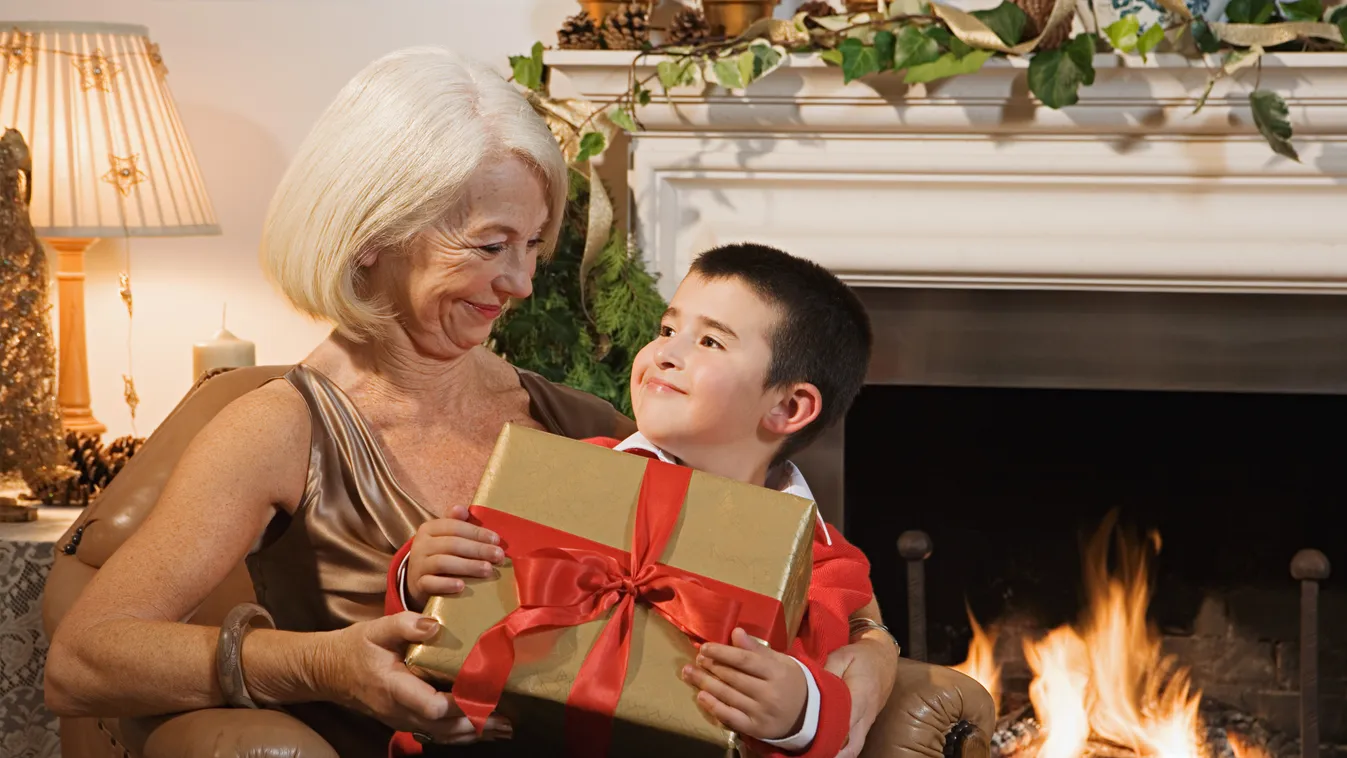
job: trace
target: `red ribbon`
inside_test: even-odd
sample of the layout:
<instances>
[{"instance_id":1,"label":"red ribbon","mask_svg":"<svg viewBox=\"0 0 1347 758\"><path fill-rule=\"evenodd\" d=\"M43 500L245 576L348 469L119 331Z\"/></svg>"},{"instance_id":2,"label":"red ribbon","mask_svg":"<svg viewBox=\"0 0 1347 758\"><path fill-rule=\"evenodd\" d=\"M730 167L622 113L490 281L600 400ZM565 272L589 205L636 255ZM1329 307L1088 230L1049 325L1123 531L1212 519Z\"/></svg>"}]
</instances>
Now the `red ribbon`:
<instances>
[{"instance_id":1,"label":"red ribbon","mask_svg":"<svg viewBox=\"0 0 1347 758\"><path fill-rule=\"evenodd\" d=\"M786 634L783 610L779 600L657 562L678 522L692 470L652 459L647 461L639 495L630 553L482 505L470 508L474 521L498 533L514 568L520 606L478 637L453 685L454 700L481 734L488 715L495 711L514 663L514 639L525 633L573 626L595 620L615 609L580 668L567 699L566 739L571 755L606 756L610 742L612 722L626 677L636 601L646 603L695 641L727 643L735 626L768 641L774 649L785 650Z\"/></svg>"}]
</instances>

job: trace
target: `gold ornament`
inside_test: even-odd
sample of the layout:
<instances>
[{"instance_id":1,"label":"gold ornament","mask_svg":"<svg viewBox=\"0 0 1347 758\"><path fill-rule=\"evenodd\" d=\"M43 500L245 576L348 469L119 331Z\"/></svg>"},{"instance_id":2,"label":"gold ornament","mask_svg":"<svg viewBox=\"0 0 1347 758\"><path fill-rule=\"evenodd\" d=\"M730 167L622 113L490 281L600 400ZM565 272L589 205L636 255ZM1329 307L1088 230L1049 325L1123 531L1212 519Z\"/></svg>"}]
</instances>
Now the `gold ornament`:
<instances>
[{"instance_id":1,"label":"gold ornament","mask_svg":"<svg viewBox=\"0 0 1347 758\"><path fill-rule=\"evenodd\" d=\"M73 63L80 72L82 90L86 90L96 88L106 92L112 92L113 78L122 71L120 65L108 59L101 50L95 49L93 54L85 56L73 56Z\"/></svg>"},{"instance_id":2,"label":"gold ornament","mask_svg":"<svg viewBox=\"0 0 1347 758\"><path fill-rule=\"evenodd\" d=\"M119 294L127 308L129 318L133 315L133 300L131 286L128 272L121 272L119 276Z\"/></svg>"},{"instance_id":3,"label":"gold ornament","mask_svg":"<svg viewBox=\"0 0 1347 758\"><path fill-rule=\"evenodd\" d=\"M134 379L129 375L123 374L122 377L124 381L124 399L130 411L130 416L134 422L136 413L136 409L139 403L139 398L136 391Z\"/></svg>"},{"instance_id":4,"label":"gold ornament","mask_svg":"<svg viewBox=\"0 0 1347 758\"><path fill-rule=\"evenodd\" d=\"M147 176L137 168L138 155L134 155L124 158L109 154L109 160L112 164L112 168L101 179L115 185L122 196L128 195L131 187L145 180Z\"/></svg>"},{"instance_id":5,"label":"gold ornament","mask_svg":"<svg viewBox=\"0 0 1347 758\"><path fill-rule=\"evenodd\" d=\"M148 43L148 56L155 71L162 78L168 74L168 69L160 52L160 46L156 43Z\"/></svg>"},{"instance_id":6,"label":"gold ornament","mask_svg":"<svg viewBox=\"0 0 1347 758\"><path fill-rule=\"evenodd\" d=\"M32 64L34 50L32 33L23 32L16 27L11 30L9 39L4 43L3 54L6 60L6 67L8 72L13 73L23 66Z\"/></svg>"}]
</instances>

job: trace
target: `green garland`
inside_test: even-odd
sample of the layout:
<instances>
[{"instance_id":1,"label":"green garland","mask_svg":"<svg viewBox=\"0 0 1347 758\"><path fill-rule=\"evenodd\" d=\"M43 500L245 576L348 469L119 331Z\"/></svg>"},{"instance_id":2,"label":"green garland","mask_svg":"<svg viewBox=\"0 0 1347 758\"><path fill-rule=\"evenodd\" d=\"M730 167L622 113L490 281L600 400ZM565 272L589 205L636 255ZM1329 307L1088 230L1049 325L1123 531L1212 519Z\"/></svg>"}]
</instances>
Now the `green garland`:
<instances>
[{"instance_id":1,"label":"green garland","mask_svg":"<svg viewBox=\"0 0 1347 758\"><path fill-rule=\"evenodd\" d=\"M633 59L629 90L609 102L592 104L595 114L574 126L582 157L602 153L611 128L639 131L638 108L652 102L652 87L692 91L710 84L737 92L780 67L791 53L811 55L841 69L845 83L870 74L900 74L907 84L924 83L976 72L994 56L1014 56L1028 58L1027 87L1043 105L1056 109L1076 104L1080 89L1094 83L1093 55L1107 50L1144 57L1153 52L1175 52L1205 61L1207 55L1222 54L1219 65L1210 66L1207 90L1193 101L1194 113L1201 109L1216 82L1246 69L1261 72L1261 57L1268 52L1301 51L1342 51L1347 37L1347 5L1326 10L1322 0L1231 0L1225 12L1228 23L1195 18L1181 0L1158 0L1168 12L1163 20L1143 30L1135 17L1125 17L1094 33L1080 33L1049 50L1039 45L1074 13L1075 0L1056 0L1050 17L1036 37L1028 38L1029 19L1021 8L1008 0L993 9L966 12L936 1L893 0L880 3L881 12L815 17L799 12L792 20L763 19L736 38L713 41L693 47L667 46L648 48ZM1255 85L1247 100L1256 127L1276 153L1297 161L1287 105L1281 95ZM540 42L529 55L510 58L515 80L531 90L542 92L546 75ZM659 55L655 73L638 79L635 68L648 55Z\"/></svg>"},{"instance_id":2,"label":"green garland","mask_svg":"<svg viewBox=\"0 0 1347 758\"><path fill-rule=\"evenodd\" d=\"M520 368L534 371L549 379L594 394L630 416L629 376L634 355L655 335L666 304L656 288L655 278L646 271L639 253L628 246L625 236L613 228L589 273L582 299L580 270L584 252L590 187L588 179L572 168L566 214L553 257L539 263L532 296L513 305L494 325L491 348Z\"/></svg>"}]
</instances>

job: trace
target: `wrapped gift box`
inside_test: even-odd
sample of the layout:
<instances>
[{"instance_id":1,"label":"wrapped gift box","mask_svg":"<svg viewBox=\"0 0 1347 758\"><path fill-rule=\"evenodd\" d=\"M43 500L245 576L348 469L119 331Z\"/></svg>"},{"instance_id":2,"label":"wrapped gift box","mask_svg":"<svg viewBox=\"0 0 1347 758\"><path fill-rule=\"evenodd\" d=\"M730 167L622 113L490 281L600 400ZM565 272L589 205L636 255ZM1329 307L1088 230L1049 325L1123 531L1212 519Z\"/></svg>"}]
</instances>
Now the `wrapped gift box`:
<instances>
[{"instance_id":1,"label":"wrapped gift box","mask_svg":"<svg viewBox=\"0 0 1347 758\"><path fill-rule=\"evenodd\" d=\"M406 663L430 680L446 685L455 681L479 638L520 607L515 567L528 587L528 557L556 553L558 548L602 548L624 559L632 549L643 485L649 493L682 475L686 492L663 493L676 515L663 550L652 560L705 588L749 593L760 612L764 602L775 611L775 629L756 628L748 610L731 619L711 619L730 629L736 622L782 648L798 631L810 578L816 508L809 500L518 426L505 426L474 498L473 517L501 533L508 558L493 579L467 579L467 588L457 596L432 598L424 611L444 627L435 641L410 647ZM696 690L680 678L681 667L693 661L698 642L643 600L632 611L627 669L611 724L611 755L725 756L739 748L736 738L695 703ZM510 753L536 755L564 753L567 723L594 723L565 706L578 673L618 606L580 625L523 634L514 640L514 659L497 710L515 725ZM620 662L610 648L590 666L611 673ZM566 572L532 570L532 576L545 573L551 581ZM478 652L477 663L490 657Z\"/></svg>"}]
</instances>

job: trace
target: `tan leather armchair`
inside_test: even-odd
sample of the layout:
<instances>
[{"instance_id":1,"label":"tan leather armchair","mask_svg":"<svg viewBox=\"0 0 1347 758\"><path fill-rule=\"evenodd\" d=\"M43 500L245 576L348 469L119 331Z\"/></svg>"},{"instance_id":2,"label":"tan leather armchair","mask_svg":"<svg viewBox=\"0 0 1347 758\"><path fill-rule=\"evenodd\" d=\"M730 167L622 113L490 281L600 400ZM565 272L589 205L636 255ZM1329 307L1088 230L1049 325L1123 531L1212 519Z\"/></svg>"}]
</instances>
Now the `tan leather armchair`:
<instances>
[{"instance_id":1,"label":"tan leather armchair","mask_svg":"<svg viewBox=\"0 0 1347 758\"><path fill-rule=\"evenodd\" d=\"M234 369L200 383L186 396L117 477L61 539L43 600L43 623L49 639L86 584L109 557L139 525L154 504L188 442L225 404L290 369L289 365ZM136 719L66 718L61 720L62 755L66 758L331 758L340 752L300 721L280 711L215 708L161 717ZM866 756L900 756L904 758L986 758L995 715L991 698L978 683L950 669L902 659L894 693L867 740ZM218 625L230 608L253 597L252 586L242 562L189 621L205 625Z\"/></svg>"}]
</instances>

